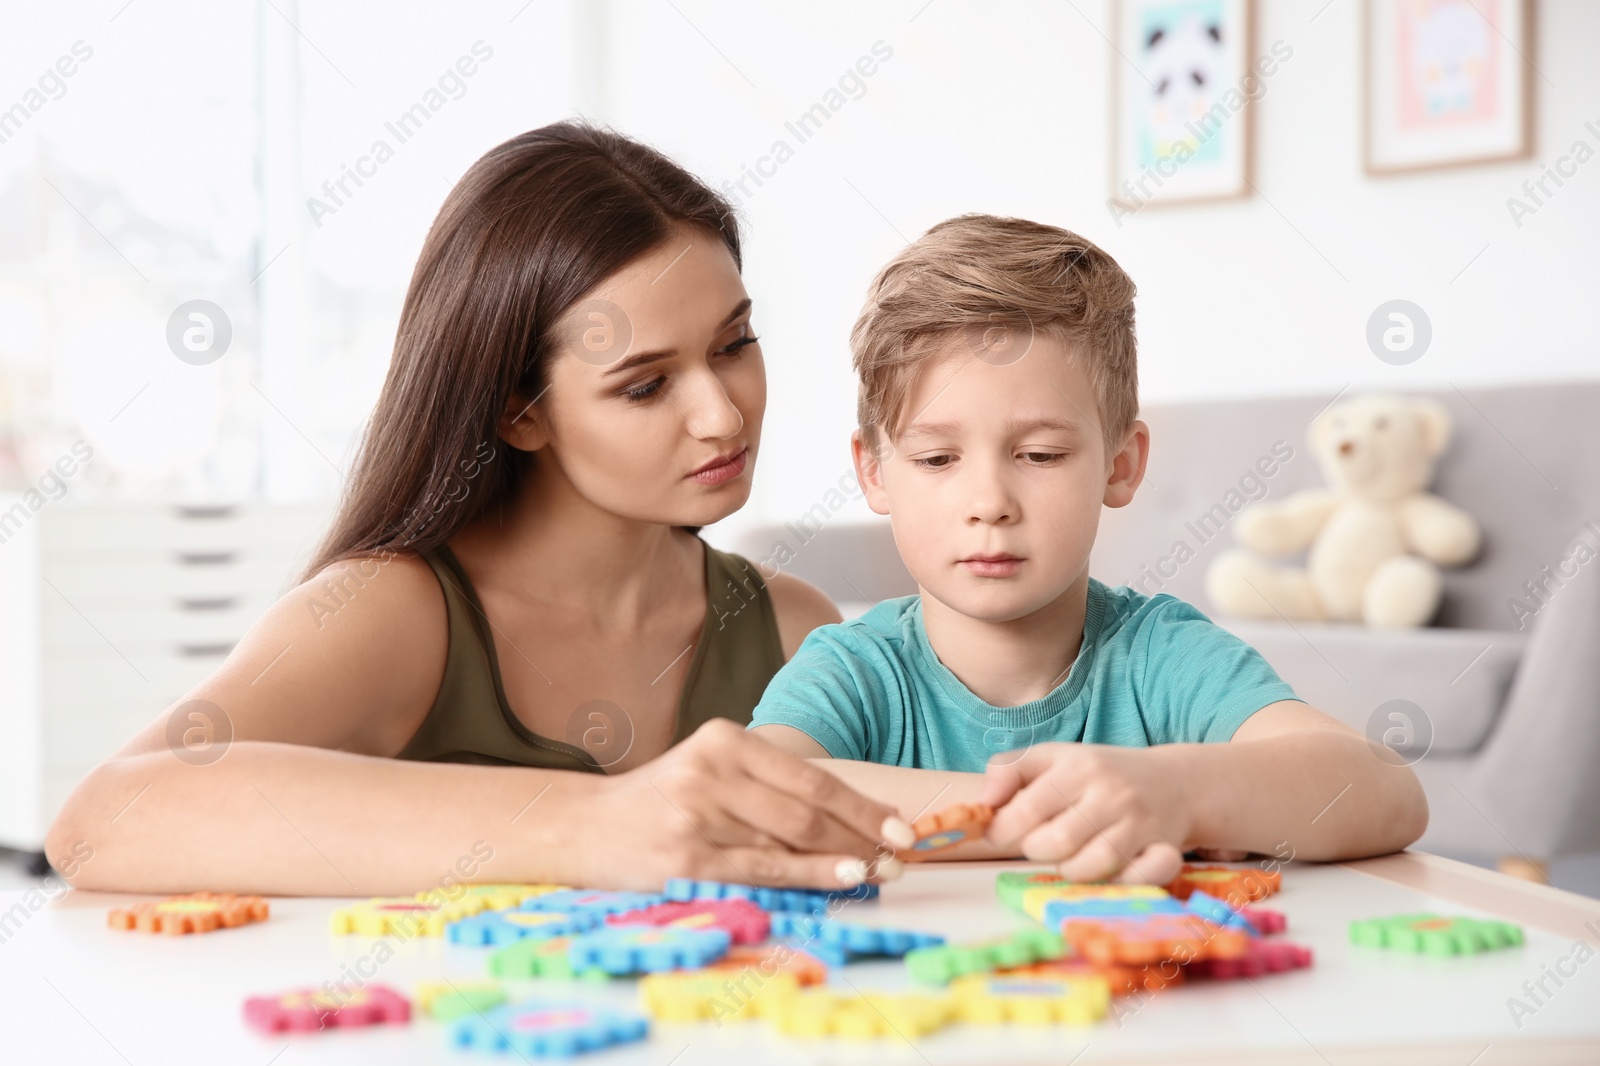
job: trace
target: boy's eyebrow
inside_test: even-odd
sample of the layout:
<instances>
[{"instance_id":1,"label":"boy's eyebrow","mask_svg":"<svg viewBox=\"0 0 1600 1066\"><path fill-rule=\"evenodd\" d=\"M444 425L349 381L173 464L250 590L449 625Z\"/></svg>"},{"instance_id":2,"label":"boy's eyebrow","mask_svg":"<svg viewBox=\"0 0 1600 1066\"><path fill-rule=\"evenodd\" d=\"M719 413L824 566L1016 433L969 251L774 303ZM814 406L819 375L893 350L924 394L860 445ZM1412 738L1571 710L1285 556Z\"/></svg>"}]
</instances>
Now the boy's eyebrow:
<instances>
[{"instance_id":1,"label":"boy's eyebrow","mask_svg":"<svg viewBox=\"0 0 1600 1066\"><path fill-rule=\"evenodd\" d=\"M1007 434L1014 435L1040 430L1053 430L1074 434L1081 434L1085 431L1080 423L1063 417L1047 415L1029 418L1009 418L1006 424ZM953 421L938 422L918 421L908 426L900 435L902 440L916 436L949 436L959 432L961 423Z\"/></svg>"},{"instance_id":2,"label":"boy's eyebrow","mask_svg":"<svg viewBox=\"0 0 1600 1066\"><path fill-rule=\"evenodd\" d=\"M609 376L629 371L643 365L670 357L676 353L672 350L658 350L635 353L627 356L615 364L607 368L602 376ZM717 327L718 332L735 322L752 307L752 300L747 297L736 304L727 316Z\"/></svg>"},{"instance_id":3,"label":"boy's eyebrow","mask_svg":"<svg viewBox=\"0 0 1600 1066\"><path fill-rule=\"evenodd\" d=\"M1073 434L1085 432L1079 422L1064 417L1047 415L1026 419L1012 419L1007 421L1007 429L1012 433L1020 433L1036 430L1055 430Z\"/></svg>"}]
</instances>

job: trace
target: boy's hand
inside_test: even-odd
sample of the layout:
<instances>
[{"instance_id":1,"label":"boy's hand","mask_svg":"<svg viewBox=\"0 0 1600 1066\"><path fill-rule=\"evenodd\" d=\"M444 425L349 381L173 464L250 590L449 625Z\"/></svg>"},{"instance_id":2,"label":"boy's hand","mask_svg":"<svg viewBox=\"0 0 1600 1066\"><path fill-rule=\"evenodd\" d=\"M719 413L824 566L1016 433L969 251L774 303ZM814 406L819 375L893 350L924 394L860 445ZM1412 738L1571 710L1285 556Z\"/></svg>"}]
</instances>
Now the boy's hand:
<instances>
[{"instance_id":1,"label":"boy's hand","mask_svg":"<svg viewBox=\"0 0 1600 1066\"><path fill-rule=\"evenodd\" d=\"M989 762L981 802L997 808L986 837L999 846L1020 845L1024 856L1033 861L1057 863L1061 876L1074 881L1122 880L1164 884L1175 878L1182 868L1182 853L1190 827L1188 804L1169 767L1149 758L1149 751L1094 744L1042 743L1023 752L998 755Z\"/></svg>"}]
</instances>

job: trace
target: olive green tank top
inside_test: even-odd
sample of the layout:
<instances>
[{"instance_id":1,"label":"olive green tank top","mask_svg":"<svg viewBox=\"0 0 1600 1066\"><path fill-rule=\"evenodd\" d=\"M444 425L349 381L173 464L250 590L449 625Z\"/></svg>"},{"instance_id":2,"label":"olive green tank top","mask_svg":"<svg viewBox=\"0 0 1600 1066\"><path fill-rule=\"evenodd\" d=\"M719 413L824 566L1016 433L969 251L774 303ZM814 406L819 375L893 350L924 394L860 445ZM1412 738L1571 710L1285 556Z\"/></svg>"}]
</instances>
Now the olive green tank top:
<instances>
[{"instance_id":1,"label":"olive green tank top","mask_svg":"<svg viewBox=\"0 0 1600 1066\"><path fill-rule=\"evenodd\" d=\"M448 654L441 688L424 722L397 757L402 759L502 765L599 772L626 753L616 749L624 740L602 701L594 701L598 709L575 715L574 737L554 738L536 735L514 716L507 703L488 622L466 573L448 545L420 553L434 571L443 590L448 616ZM769 590L753 566L740 556L714 549L703 541L708 609L678 701L673 745L715 716L747 724L766 684L785 661Z\"/></svg>"}]
</instances>

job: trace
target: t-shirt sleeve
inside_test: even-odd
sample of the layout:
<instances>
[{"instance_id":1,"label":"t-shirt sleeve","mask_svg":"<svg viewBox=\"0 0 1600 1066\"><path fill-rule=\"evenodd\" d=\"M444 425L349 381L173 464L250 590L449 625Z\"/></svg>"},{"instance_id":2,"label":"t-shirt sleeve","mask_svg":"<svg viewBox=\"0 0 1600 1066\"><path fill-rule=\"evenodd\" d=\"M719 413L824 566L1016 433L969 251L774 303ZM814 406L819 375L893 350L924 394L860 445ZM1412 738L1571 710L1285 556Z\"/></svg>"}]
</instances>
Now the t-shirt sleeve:
<instances>
[{"instance_id":1,"label":"t-shirt sleeve","mask_svg":"<svg viewBox=\"0 0 1600 1066\"><path fill-rule=\"evenodd\" d=\"M875 741L884 731L872 718L885 704L873 695L878 686L861 652L844 634L843 625L827 625L811 631L793 657L772 678L752 714L749 728L774 724L790 726L809 735L837 759L873 760Z\"/></svg>"},{"instance_id":2,"label":"t-shirt sleeve","mask_svg":"<svg viewBox=\"0 0 1600 1066\"><path fill-rule=\"evenodd\" d=\"M1277 701L1300 699L1254 647L1211 621L1197 607L1174 598L1157 608L1148 624L1148 642L1143 671L1141 702L1151 743L1218 742L1230 740L1237 728L1259 709Z\"/></svg>"}]
</instances>

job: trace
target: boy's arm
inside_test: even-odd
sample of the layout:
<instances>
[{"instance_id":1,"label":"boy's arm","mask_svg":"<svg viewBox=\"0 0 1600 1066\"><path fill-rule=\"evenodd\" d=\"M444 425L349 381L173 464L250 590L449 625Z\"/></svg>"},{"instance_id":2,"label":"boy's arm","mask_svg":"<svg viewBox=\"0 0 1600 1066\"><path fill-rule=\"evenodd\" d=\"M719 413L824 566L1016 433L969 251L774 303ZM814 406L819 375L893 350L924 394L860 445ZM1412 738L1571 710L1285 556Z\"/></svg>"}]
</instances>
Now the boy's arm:
<instances>
[{"instance_id":1,"label":"boy's arm","mask_svg":"<svg viewBox=\"0 0 1600 1066\"><path fill-rule=\"evenodd\" d=\"M1374 744L1336 720L1294 699L1263 706L1241 725L1228 743L1161 745L1143 750L1094 745L1047 744L1031 749L1012 764L990 767L981 801L1001 807L988 834L999 845L1017 844L1029 859L1060 863L1062 875L1079 881L1108 877L1128 866L1143 849L1164 842L1182 851L1194 848L1234 849L1318 861L1351 859L1397 851L1415 841L1427 826L1427 802L1415 774L1391 750Z\"/></svg>"},{"instance_id":2,"label":"boy's arm","mask_svg":"<svg viewBox=\"0 0 1600 1066\"><path fill-rule=\"evenodd\" d=\"M831 755L825 747L804 731L795 727L781 724L751 726L750 732L770 744L800 758L819 759L831 759Z\"/></svg>"},{"instance_id":3,"label":"boy's arm","mask_svg":"<svg viewBox=\"0 0 1600 1066\"><path fill-rule=\"evenodd\" d=\"M1398 851L1415 842L1428 826L1428 803L1417 776L1398 754L1300 701L1285 701L1262 708L1240 726L1226 745L1182 745L1172 756L1186 782L1194 813L1194 842L1267 854L1287 845L1298 858L1320 861L1355 859Z\"/></svg>"}]
</instances>

